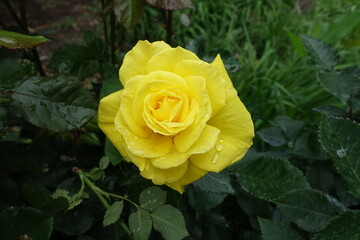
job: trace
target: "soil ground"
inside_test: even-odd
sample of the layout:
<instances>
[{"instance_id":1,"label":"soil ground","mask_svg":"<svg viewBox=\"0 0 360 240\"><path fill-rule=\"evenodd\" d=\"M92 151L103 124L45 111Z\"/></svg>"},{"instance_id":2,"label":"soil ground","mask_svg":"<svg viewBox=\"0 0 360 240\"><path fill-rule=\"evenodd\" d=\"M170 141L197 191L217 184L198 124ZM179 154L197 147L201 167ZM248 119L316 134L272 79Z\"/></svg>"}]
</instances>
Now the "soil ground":
<instances>
[{"instance_id":1,"label":"soil ground","mask_svg":"<svg viewBox=\"0 0 360 240\"><path fill-rule=\"evenodd\" d=\"M52 40L38 48L41 60L46 62L54 52L56 50L65 44L70 44L80 41L84 32L88 30L95 31L101 20L100 12L100 1L92 0L26 0L26 11L29 30L32 33L36 33L47 37ZM6 27L10 27L11 30L16 24L13 18L7 10L3 1L0 4L0 18ZM18 10L17 1L8 1L15 4L13 4L14 9Z\"/></svg>"}]
</instances>

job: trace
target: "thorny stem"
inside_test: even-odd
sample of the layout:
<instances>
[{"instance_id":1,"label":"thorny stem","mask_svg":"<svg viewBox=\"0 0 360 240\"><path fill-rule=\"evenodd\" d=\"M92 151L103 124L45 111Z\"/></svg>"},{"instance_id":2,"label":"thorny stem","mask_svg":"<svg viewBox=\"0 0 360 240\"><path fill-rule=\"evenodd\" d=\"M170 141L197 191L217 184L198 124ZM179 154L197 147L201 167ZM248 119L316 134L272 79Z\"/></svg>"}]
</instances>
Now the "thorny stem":
<instances>
[{"instance_id":1,"label":"thorny stem","mask_svg":"<svg viewBox=\"0 0 360 240\"><path fill-rule=\"evenodd\" d=\"M96 194L99 199L106 209L108 209L110 206L109 202L108 204L109 196L110 196L122 199L132 203L133 204L137 205L130 200L124 197L109 193L106 192L101 189L94 184L81 170L77 169L76 168L76 172L79 176L81 180L82 181ZM132 234L130 230L126 224L122 221L119 221L119 223L124 230L128 235L130 238Z\"/></svg>"}]
</instances>

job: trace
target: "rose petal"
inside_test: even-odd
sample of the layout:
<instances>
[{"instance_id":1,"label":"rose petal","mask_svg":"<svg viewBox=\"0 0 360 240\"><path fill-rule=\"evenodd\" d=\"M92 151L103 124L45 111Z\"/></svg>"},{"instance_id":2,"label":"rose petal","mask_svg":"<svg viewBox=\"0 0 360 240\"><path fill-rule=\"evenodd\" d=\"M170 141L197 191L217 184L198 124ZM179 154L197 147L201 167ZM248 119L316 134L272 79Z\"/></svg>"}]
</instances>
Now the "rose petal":
<instances>
[{"instance_id":1,"label":"rose petal","mask_svg":"<svg viewBox=\"0 0 360 240\"><path fill-rule=\"evenodd\" d=\"M150 161L147 161L147 163L144 170L139 173L144 177L148 179L151 179L153 183L157 185L161 185L167 183L171 183L179 180L187 172L188 166L188 161L186 161L182 164L176 167L167 169L160 169L153 166Z\"/></svg>"},{"instance_id":2,"label":"rose petal","mask_svg":"<svg viewBox=\"0 0 360 240\"><path fill-rule=\"evenodd\" d=\"M189 184L197 180L206 174L207 172L197 167L190 162L189 162L187 171L185 175L177 181L172 183L167 183L166 185L182 194L184 190L184 186Z\"/></svg>"},{"instance_id":3,"label":"rose petal","mask_svg":"<svg viewBox=\"0 0 360 240\"><path fill-rule=\"evenodd\" d=\"M233 88L233 84L227 72L223 62L220 55L219 53L211 64L213 66L217 67L221 75L225 81L227 89L228 88Z\"/></svg>"},{"instance_id":4,"label":"rose petal","mask_svg":"<svg viewBox=\"0 0 360 240\"><path fill-rule=\"evenodd\" d=\"M139 157L148 158L153 158L162 156L168 154L170 151L173 143L172 138L161 135L160 134L152 133L146 138L142 138L137 136L131 132L126 124L120 111L119 111L115 118L115 126L124 138L127 148L131 153Z\"/></svg>"},{"instance_id":5,"label":"rose petal","mask_svg":"<svg viewBox=\"0 0 360 240\"><path fill-rule=\"evenodd\" d=\"M134 118L133 110L132 106L134 98L134 93L135 95L138 87L137 83L141 81L142 77L143 76L138 76L129 80L126 88L123 92L121 99L120 110L122 115L125 116L124 120L129 128L133 133L139 137L143 138L147 138L151 133L151 129L150 129L145 125L147 124L137 124L139 121L138 117Z\"/></svg>"},{"instance_id":6,"label":"rose petal","mask_svg":"<svg viewBox=\"0 0 360 240\"><path fill-rule=\"evenodd\" d=\"M212 115L215 115L225 104L226 97L225 94L225 80L223 76L217 67L213 66L208 63L201 61L185 60L178 63L176 67L174 72L179 75L185 78L189 76L199 76L203 77L206 81L206 87L210 100L212 108Z\"/></svg>"},{"instance_id":7,"label":"rose petal","mask_svg":"<svg viewBox=\"0 0 360 240\"><path fill-rule=\"evenodd\" d=\"M151 43L145 40L146 41L139 41L134 47L134 48L127 53L124 58L123 63L119 71L119 75L121 83L125 87L127 81L133 77L139 75L143 75L148 73L145 67L147 63L153 56L162 51L166 49L171 49L171 47L166 43L162 41L158 41Z\"/></svg>"},{"instance_id":8,"label":"rose petal","mask_svg":"<svg viewBox=\"0 0 360 240\"><path fill-rule=\"evenodd\" d=\"M184 163L193 154L205 153L214 147L220 132L220 130L212 126L206 126L202 132L200 136L190 150L184 153L177 152L177 148L173 147L170 153L161 157L155 158L150 159L153 166L162 169L166 169L176 167Z\"/></svg>"},{"instance_id":9,"label":"rose petal","mask_svg":"<svg viewBox=\"0 0 360 240\"><path fill-rule=\"evenodd\" d=\"M170 48L158 53L151 58L148 62L146 66L148 66L146 68L148 72L152 72L160 70L172 72L174 72L175 67L180 61L187 60L191 60L200 61L200 59L193 53L181 47L177 47L175 48Z\"/></svg>"},{"instance_id":10,"label":"rose petal","mask_svg":"<svg viewBox=\"0 0 360 240\"><path fill-rule=\"evenodd\" d=\"M120 151L121 155L125 158L127 157L123 139L114 124L114 120L119 108L120 102L121 97L123 93L123 90L120 90L109 95L101 99L99 106L98 115L98 124L100 128L106 135L116 148Z\"/></svg>"},{"instance_id":11,"label":"rose petal","mask_svg":"<svg viewBox=\"0 0 360 240\"><path fill-rule=\"evenodd\" d=\"M182 78L173 73L161 71L157 71L149 74L145 76L141 79L137 78L128 82L129 85L134 85L134 91L130 91L134 94L134 99L132 105L132 110L136 123L142 126L147 126L143 118L144 104L144 100L148 94L154 92L169 88L177 88L184 92L187 95L189 91L186 81Z\"/></svg>"},{"instance_id":12,"label":"rose petal","mask_svg":"<svg viewBox=\"0 0 360 240\"><path fill-rule=\"evenodd\" d=\"M185 79L188 83L190 90L190 97L199 102L199 111L197 115L194 123L189 127L183 131L178 134L174 139L174 143L176 147L179 152L184 152L188 151L193 144L197 141L200 135L204 129L206 125L207 120L211 117L211 108L209 98L206 90L205 79L201 77L195 76L190 76Z\"/></svg>"},{"instance_id":13,"label":"rose petal","mask_svg":"<svg viewBox=\"0 0 360 240\"><path fill-rule=\"evenodd\" d=\"M193 164L202 169L208 171L218 172L239 160L243 157L248 149L252 144L252 139L254 136L254 127L249 113L243 104L237 96L235 89L227 89L227 97L228 97L226 106L220 110L217 114L208 121L208 124L213 126L221 130L217 144L212 150L204 154L196 154L191 156L190 159Z\"/></svg>"}]
</instances>

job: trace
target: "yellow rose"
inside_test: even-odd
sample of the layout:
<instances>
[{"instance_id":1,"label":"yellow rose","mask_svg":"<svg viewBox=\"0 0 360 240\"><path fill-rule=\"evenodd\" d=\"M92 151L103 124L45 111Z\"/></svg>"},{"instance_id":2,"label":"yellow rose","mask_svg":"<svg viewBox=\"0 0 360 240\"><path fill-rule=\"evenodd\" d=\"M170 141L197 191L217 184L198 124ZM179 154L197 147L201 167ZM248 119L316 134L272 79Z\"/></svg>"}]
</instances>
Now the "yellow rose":
<instances>
[{"instance_id":1,"label":"yellow rose","mask_svg":"<svg viewBox=\"0 0 360 240\"><path fill-rule=\"evenodd\" d=\"M250 114L240 100L226 71L219 54L211 64L202 61L193 53L180 47L172 48L164 42L160 41L150 43L146 41L139 41L135 47L127 53L119 72L120 80L124 89L109 95L100 101L98 119L100 127L106 135L126 160L135 164L139 169L141 175L158 185L164 184L182 193L184 186L193 182L209 172L218 172L240 160L252 144L254 129Z\"/></svg>"}]
</instances>

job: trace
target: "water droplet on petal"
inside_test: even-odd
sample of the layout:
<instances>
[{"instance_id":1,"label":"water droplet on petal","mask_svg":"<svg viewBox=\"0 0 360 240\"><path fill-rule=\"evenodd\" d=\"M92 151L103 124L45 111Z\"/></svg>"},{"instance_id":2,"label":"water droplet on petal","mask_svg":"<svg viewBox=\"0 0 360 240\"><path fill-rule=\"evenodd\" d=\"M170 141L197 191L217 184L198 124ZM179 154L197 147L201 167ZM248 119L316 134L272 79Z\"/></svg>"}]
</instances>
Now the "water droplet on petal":
<instances>
[{"instance_id":1,"label":"water droplet on petal","mask_svg":"<svg viewBox=\"0 0 360 240\"><path fill-rule=\"evenodd\" d=\"M137 138L139 137L135 136L133 138L135 141L139 139Z\"/></svg>"},{"instance_id":2,"label":"water droplet on petal","mask_svg":"<svg viewBox=\"0 0 360 240\"><path fill-rule=\"evenodd\" d=\"M211 161L212 164L216 164L217 163L219 158L219 154L217 153L216 152L213 156L213 159Z\"/></svg>"},{"instance_id":3,"label":"water droplet on petal","mask_svg":"<svg viewBox=\"0 0 360 240\"><path fill-rule=\"evenodd\" d=\"M222 139L220 139L219 142L222 143L225 141Z\"/></svg>"},{"instance_id":4,"label":"water droplet on petal","mask_svg":"<svg viewBox=\"0 0 360 240\"><path fill-rule=\"evenodd\" d=\"M223 146L221 144L217 144L219 145L216 145L215 149L217 149L215 150L219 152L223 150Z\"/></svg>"}]
</instances>

